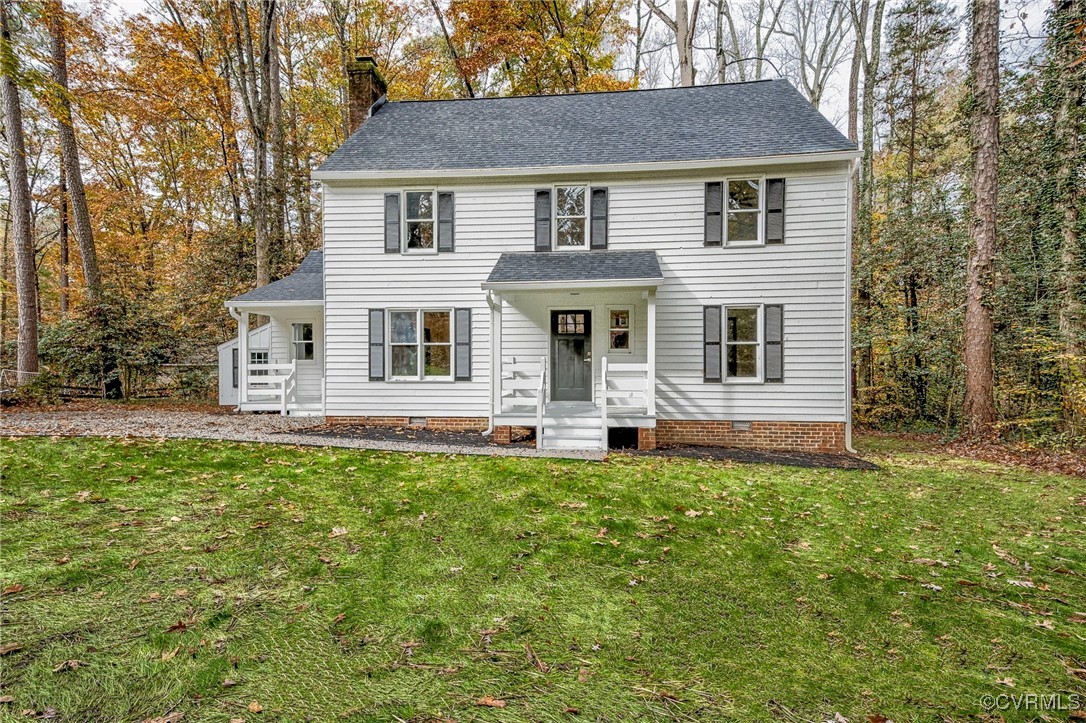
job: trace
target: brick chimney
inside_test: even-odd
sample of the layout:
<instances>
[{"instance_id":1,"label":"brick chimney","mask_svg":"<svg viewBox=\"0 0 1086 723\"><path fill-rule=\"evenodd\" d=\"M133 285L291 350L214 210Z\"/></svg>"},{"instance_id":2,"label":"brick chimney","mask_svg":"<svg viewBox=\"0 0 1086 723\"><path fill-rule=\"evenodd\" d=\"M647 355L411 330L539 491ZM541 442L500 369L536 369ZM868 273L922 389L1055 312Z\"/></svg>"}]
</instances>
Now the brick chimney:
<instances>
[{"instance_id":1,"label":"brick chimney","mask_svg":"<svg viewBox=\"0 0 1086 723\"><path fill-rule=\"evenodd\" d=\"M377 64L373 57L359 55L354 61L347 63L346 69L348 85L347 90L348 131L351 135L362 125L369 116L371 107L387 93L387 84L378 71Z\"/></svg>"}]
</instances>

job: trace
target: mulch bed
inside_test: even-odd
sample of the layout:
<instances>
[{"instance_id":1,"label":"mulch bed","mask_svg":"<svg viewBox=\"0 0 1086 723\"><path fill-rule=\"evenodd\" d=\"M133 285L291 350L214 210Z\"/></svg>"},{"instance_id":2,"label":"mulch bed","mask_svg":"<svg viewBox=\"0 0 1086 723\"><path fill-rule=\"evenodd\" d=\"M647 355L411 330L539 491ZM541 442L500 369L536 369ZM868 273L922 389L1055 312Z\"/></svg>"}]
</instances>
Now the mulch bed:
<instances>
[{"instance_id":1,"label":"mulch bed","mask_svg":"<svg viewBox=\"0 0 1086 723\"><path fill-rule=\"evenodd\" d=\"M635 449L612 449L617 453L652 456L694 458L755 464L776 464L812 468L823 468L853 470L876 470L877 466L863 459L849 455L838 454L763 451L725 448L688 446L669 446L650 451L639 451ZM332 438L357 438L370 440L478 447L492 447L510 446L528 448L534 447L534 437L528 436L516 440L510 445L497 445L478 432L442 431L410 427L385 427L341 424L326 425L291 431L290 434Z\"/></svg>"},{"instance_id":2,"label":"mulch bed","mask_svg":"<svg viewBox=\"0 0 1086 723\"><path fill-rule=\"evenodd\" d=\"M851 455L846 454L770 451L718 447L696 446L676 446L663 446L650 451L627 450L630 454L650 456L681 457L752 464L774 464L808 468L819 468L849 470L879 470L878 466L867 460Z\"/></svg>"},{"instance_id":3,"label":"mulch bed","mask_svg":"<svg viewBox=\"0 0 1086 723\"><path fill-rule=\"evenodd\" d=\"M389 427L336 424L316 426L298 430L291 430L289 434L312 436L327 438L351 438L390 442L410 442L424 444L449 445L471 447L499 447L503 446L526 447L534 447L534 438L528 437L517 439L510 445L496 445L489 436L483 436L480 432L460 431L441 431L418 427Z\"/></svg>"}]
</instances>

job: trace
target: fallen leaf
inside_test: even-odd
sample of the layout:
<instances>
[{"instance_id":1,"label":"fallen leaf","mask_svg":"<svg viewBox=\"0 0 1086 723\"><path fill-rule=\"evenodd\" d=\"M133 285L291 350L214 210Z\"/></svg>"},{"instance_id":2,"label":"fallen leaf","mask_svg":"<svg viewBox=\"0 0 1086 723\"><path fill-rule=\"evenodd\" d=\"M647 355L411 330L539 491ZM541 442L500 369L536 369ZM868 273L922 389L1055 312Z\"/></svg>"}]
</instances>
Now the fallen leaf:
<instances>
[{"instance_id":1,"label":"fallen leaf","mask_svg":"<svg viewBox=\"0 0 1086 723\"><path fill-rule=\"evenodd\" d=\"M76 670L86 664L85 662L74 659L70 659L64 661L52 669L54 673L66 670Z\"/></svg>"},{"instance_id":2,"label":"fallen leaf","mask_svg":"<svg viewBox=\"0 0 1086 723\"><path fill-rule=\"evenodd\" d=\"M1068 622L1072 623L1081 624L1086 624L1086 613L1077 612L1072 614L1068 618Z\"/></svg>"},{"instance_id":3,"label":"fallen leaf","mask_svg":"<svg viewBox=\"0 0 1086 723\"><path fill-rule=\"evenodd\" d=\"M23 649L22 645L15 643L9 643L0 645L0 656L7 655L18 651Z\"/></svg>"},{"instance_id":4,"label":"fallen leaf","mask_svg":"<svg viewBox=\"0 0 1086 723\"><path fill-rule=\"evenodd\" d=\"M237 682L231 679L227 678L222 682L222 687L227 688L233 687L237 685Z\"/></svg>"},{"instance_id":5,"label":"fallen leaf","mask_svg":"<svg viewBox=\"0 0 1086 723\"><path fill-rule=\"evenodd\" d=\"M269 527L271 523L267 521L261 521L255 523L251 525L251 529L261 529Z\"/></svg>"},{"instance_id":6,"label":"fallen leaf","mask_svg":"<svg viewBox=\"0 0 1086 723\"><path fill-rule=\"evenodd\" d=\"M1015 683L1012 677L1008 677L1000 679L996 679L995 683L1001 685L1008 687L1015 687Z\"/></svg>"},{"instance_id":7,"label":"fallen leaf","mask_svg":"<svg viewBox=\"0 0 1086 723\"><path fill-rule=\"evenodd\" d=\"M1014 580L1008 579L1007 581L1010 585L1019 587L1028 588L1036 588L1035 584L1031 581L1027 580Z\"/></svg>"},{"instance_id":8,"label":"fallen leaf","mask_svg":"<svg viewBox=\"0 0 1086 723\"><path fill-rule=\"evenodd\" d=\"M183 620L178 620L175 624L171 625L166 631L167 633L178 632L185 632L188 628L188 624Z\"/></svg>"},{"instance_id":9,"label":"fallen leaf","mask_svg":"<svg viewBox=\"0 0 1086 723\"><path fill-rule=\"evenodd\" d=\"M915 558L909 561L910 563L933 567L936 566L948 567L948 563L938 560L927 558Z\"/></svg>"},{"instance_id":10,"label":"fallen leaf","mask_svg":"<svg viewBox=\"0 0 1086 723\"><path fill-rule=\"evenodd\" d=\"M0 696L0 704L10 704L14 703L14 697L9 695Z\"/></svg>"},{"instance_id":11,"label":"fallen leaf","mask_svg":"<svg viewBox=\"0 0 1086 723\"><path fill-rule=\"evenodd\" d=\"M566 707L563 711L564 713L574 715L579 715L580 711L577 707Z\"/></svg>"},{"instance_id":12,"label":"fallen leaf","mask_svg":"<svg viewBox=\"0 0 1086 723\"><path fill-rule=\"evenodd\" d=\"M260 703L256 701L252 701L247 708L250 712L255 713L259 713L263 711L263 707Z\"/></svg>"},{"instance_id":13,"label":"fallen leaf","mask_svg":"<svg viewBox=\"0 0 1086 723\"><path fill-rule=\"evenodd\" d=\"M174 658L181 649L181 645L179 645L173 649L168 651L164 651L161 655L161 661L166 662Z\"/></svg>"},{"instance_id":14,"label":"fallen leaf","mask_svg":"<svg viewBox=\"0 0 1086 723\"><path fill-rule=\"evenodd\" d=\"M127 569L132 570L137 566L139 562L139 558L133 558L128 564Z\"/></svg>"},{"instance_id":15,"label":"fallen leaf","mask_svg":"<svg viewBox=\"0 0 1086 723\"><path fill-rule=\"evenodd\" d=\"M330 538L347 535L349 531L344 527L333 527L329 535Z\"/></svg>"},{"instance_id":16,"label":"fallen leaf","mask_svg":"<svg viewBox=\"0 0 1086 723\"><path fill-rule=\"evenodd\" d=\"M491 696L483 696L476 701L476 705L481 706L497 708L505 708L507 705L506 701L501 699L495 698Z\"/></svg>"},{"instance_id":17,"label":"fallen leaf","mask_svg":"<svg viewBox=\"0 0 1086 723\"><path fill-rule=\"evenodd\" d=\"M25 589L23 585L19 583L15 583L4 588L0 592L0 596L6 596L6 595L19 593Z\"/></svg>"}]
</instances>

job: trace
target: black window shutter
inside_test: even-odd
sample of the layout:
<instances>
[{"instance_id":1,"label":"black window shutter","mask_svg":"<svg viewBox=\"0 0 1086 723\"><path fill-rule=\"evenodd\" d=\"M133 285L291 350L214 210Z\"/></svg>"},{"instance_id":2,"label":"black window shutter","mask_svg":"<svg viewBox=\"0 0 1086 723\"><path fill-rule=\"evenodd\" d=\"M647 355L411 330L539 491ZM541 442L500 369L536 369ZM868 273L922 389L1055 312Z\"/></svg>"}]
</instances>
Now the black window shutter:
<instances>
[{"instance_id":1,"label":"black window shutter","mask_svg":"<svg viewBox=\"0 0 1086 723\"><path fill-rule=\"evenodd\" d=\"M232 375L232 388L239 388L239 349L235 347L231 349Z\"/></svg>"},{"instance_id":2,"label":"black window shutter","mask_svg":"<svg viewBox=\"0 0 1086 723\"><path fill-rule=\"evenodd\" d=\"M384 208L385 220L385 227L384 247L385 253L400 253L400 194L396 193L385 194L385 204Z\"/></svg>"},{"instance_id":3,"label":"black window shutter","mask_svg":"<svg viewBox=\"0 0 1086 723\"><path fill-rule=\"evenodd\" d=\"M704 246L721 246L723 229L722 222L723 196L723 184L719 182L705 183L705 235Z\"/></svg>"},{"instance_id":4,"label":"black window shutter","mask_svg":"<svg viewBox=\"0 0 1086 723\"><path fill-rule=\"evenodd\" d=\"M540 189L535 191L535 252L551 251L551 189Z\"/></svg>"},{"instance_id":5,"label":"black window shutter","mask_svg":"<svg viewBox=\"0 0 1086 723\"><path fill-rule=\"evenodd\" d=\"M703 306L703 337L704 359L704 382L721 382L721 306Z\"/></svg>"},{"instance_id":6,"label":"black window shutter","mask_svg":"<svg viewBox=\"0 0 1086 723\"><path fill-rule=\"evenodd\" d=\"M455 313L455 381L471 381L472 377L471 362L471 308L456 308Z\"/></svg>"},{"instance_id":7,"label":"black window shutter","mask_svg":"<svg viewBox=\"0 0 1086 723\"><path fill-rule=\"evenodd\" d=\"M454 252L454 194L450 192L438 192L438 238L437 243L439 252Z\"/></svg>"},{"instance_id":8,"label":"black window shutter","mask_svg":"<svg viewBox=\"0 0 1086 723\"><path fill-rule=\"evenodd\" d=\"M606 249L608 244L608 193L606 188L593 188L591 192L591 232L590 249Z\"/></svg>"},{"instance_id":9,"label":"black window shutter","mask_svg":"<svg viewBox=\"0 0 1086 723\"><path fill-rule=\"evenodd\" d=\"M385 381L385 314L384 309L369 309L369 381Z\"/></svg>"},{"instance_id":10,"label":"black window shutter","mask_svg":"<svg viewBox=\"0 0 1086 723\"><path fill-rule=\"evenodd\" d=\"M765 229L765 244L784 244L784 236L785 192L785 179L766 179L766 206Z\"/></svg>"},{"instance_id":11,"label":"black window shutter","mask_svg":"<svg viewBox=\"0 0 1086 723\"><path fill-rule=\"evenodd\" d=\"M765 368L764 372L765 382L783 382L783 305L765 305Z\"/></svg>"}]
</instances>

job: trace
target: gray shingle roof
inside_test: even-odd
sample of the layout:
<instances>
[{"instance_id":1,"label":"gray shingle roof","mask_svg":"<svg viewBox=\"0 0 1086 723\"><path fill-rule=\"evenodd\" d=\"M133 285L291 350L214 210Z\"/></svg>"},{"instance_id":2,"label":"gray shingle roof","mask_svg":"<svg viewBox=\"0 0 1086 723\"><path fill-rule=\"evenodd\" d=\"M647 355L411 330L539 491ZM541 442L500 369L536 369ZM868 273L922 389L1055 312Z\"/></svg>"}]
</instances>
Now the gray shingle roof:
<instances>
[{"instance_id":1,"label":"gray shingle roof","mask_svg":"<svg viewBox=\"0 0 1086 723\"><path fill-rule=\"evenodd\" d=\"M785 79L740 83L635 91L437 101L386 102L320 166L317 172L414 171L457 169L487 169L709 160L855 150L855 145L847 139Z\"/></svg>"},{"instance_id":2,"label":"gray shingle roof","mask_svg":"<svg viewBox=\"0 0 1086 723\"><path fill-rule=\"evenodd\" d=\"M323 250L310 251L293 273L283 278L248 292L230 300L227 304L268 302L269 303L295 301L323 301Z\"/></svg>"},{"instance_id":3,"label":"gray shingle roof","mask_svg":"<svg viewBox=\"0 0 1086 723\"><path fill-rule=\"evenodd\" d=\"M589 251L585 252L518 252L501 254L484 285L521 283L528 282L567 282L628 281L638 283L661 280L662 276L656 251Z\"/></svg>"}]
</instances>

